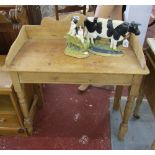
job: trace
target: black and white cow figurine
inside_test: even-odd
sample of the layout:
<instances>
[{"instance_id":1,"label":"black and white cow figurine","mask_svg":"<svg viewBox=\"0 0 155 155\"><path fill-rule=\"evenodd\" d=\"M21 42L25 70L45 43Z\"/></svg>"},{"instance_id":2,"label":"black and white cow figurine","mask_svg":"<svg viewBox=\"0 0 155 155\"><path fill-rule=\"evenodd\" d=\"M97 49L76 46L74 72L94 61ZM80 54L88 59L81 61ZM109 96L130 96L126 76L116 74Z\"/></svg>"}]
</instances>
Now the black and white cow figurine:
<instances>
[{"instance_id":1,"label":"black and white cow figurine","mask_svg":"<svg viewBox=\"0 0 155 155\"><path fill-rule=\"evenodd\" d=\"M73 36L75 36L77 32L77 24L79 20L79 16L73 16L71 20L71 24L70 29L68 33L69 34Z\"/></svg>"},{"instance_id":2,"label":"black and white cow figurine","mask_svg":"<svg viewBox=\"0 0 155 155\"><path fill-rule=\"evenodd\" d=\"M84 22L84 26L85 30L84 36L89 40L90 40L93 45L94 43L94 39L98 37L104 38L111 39L110 48L114 49L115 50L117 46L117 42L120 41L122 41L125 37L126 36L130 33L134 33L135 35L139 35L140 33L138 26L139 24L132 22L130 23L118 20L114 20L101 18L93 17L87 17Z\"/></svg>"},{"instance_id":3,"label":"black and white cow figurine","mask_svg":"<svg viewBox=\"0 0 155 155\"><path fill-rule=\"evenodd\" d=\"M74 36L75 36L80 39L82 44L84 44L84 30L82 26L77 27L79 26L77 26L79 20L80 20L79 16L73 16L71 20L71 24L70 29L68 33L69 35Z\"/></svg>"}]
</instances>

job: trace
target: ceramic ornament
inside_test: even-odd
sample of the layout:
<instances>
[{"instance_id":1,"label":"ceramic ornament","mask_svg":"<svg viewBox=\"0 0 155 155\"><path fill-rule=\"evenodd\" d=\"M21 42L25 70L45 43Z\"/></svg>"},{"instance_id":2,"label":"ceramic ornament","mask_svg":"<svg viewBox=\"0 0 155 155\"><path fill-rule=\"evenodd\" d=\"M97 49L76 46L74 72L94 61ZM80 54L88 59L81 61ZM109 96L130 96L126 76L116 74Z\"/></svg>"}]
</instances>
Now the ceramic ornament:
<instances>
[{"instance_id":1,"label":"ceramic ornament","mask_svg":"<svg viewBox=\"0 0 155 155\"><path fill-rule=\"evenodd\" d=\"M75 57L80 58L84 58L89 56L89 52L99 55L104 56L119 56L123 55L123 48L128 48L130 42L126 39L129 37L130 33L135 33L133 34L138 35L140 34L139 27L138 27L140 24L133 22L130 23L119 20L106 19L102 18L92 17L87 17L84 21L84 28L81 26L77 26L78 23L80 19L78 16L73 16L71 20L71 23L69 31L65 37L67 41L67 46L65 52L65 54ZM121 43L121 47L117 45Z\"/></svg>"}]
</instances>

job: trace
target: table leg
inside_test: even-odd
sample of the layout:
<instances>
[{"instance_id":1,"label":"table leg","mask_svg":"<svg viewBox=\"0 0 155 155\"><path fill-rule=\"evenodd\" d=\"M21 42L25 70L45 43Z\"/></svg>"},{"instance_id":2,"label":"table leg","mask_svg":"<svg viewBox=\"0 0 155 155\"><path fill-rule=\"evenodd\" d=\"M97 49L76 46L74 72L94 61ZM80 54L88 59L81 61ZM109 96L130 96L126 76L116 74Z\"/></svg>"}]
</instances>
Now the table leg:
<instances>
[{"instance_id":1,"label":"table leg","mask_svg":"<svg viewBox=\"0 0 155 155\"><path fill-rule=\"evenodd\" d=\"M134 101L135 101L135 99L139 92L139 88L141 83L142 78L143 77L139 75L135 75L134 77L133 75L133 78L130 91L129 93L127 102L125 108L122 122L121 122L119 130L118 137L120 140L124 140L125 134L127 133L128 127L128 121L131 114L132 109Z\"/></svg>"},{"instance_id":2,"label":"table leg","mask_svg":"<svg viewBox=\"0 0 155 155\"><path fill-rule=\"evenodd\" d=\"M87 90L87 88L91 85L89 84L81 84L78 88L79 91L83 91L82 92Z\"/></svg>"},{"instance_id":3,"label":"table leg","mask_svg":"<svg viewBox=\"0 0 155 155\"><path fill-rule=\"evenodd\" d=\"M140 109L142 102L142 101L144 97L144 82L145 84L144 80L144 78L140 87L139 94L136 101L136 104L133 115L136 119L139 119L140 118L140 114L138 113L140 113Z\"/></svg>"},{"instance_id":4,"label":"table leg","mask_svg":"<svg viewBox=\"0 0 155 155\"><path fill-rule=\"evenodd\" d=\"M36 93L38 97L38 99L37 103L38 107L42 107L44 100L43 102L43 97L42 88L41 84L35 84L34 87Z\"/></svg>"},{"instance_id":5,"label":"table leg","mask_svg":"<svg viewBox=\"0 0 155 155\"><path fill-rule=\"evenodd\" d=\"M120 102L122 94L123 88L123 86L116 86L115 95L114 100L113 109L117 111L120 109Z\"/></svg>"},{"instance_id":6,"label":"table leg","mask_svg":"<svg viewBox=\"0 0 155 155\"><path fill-rule=\"evenodd\" d=\"M28 101L27 100L25 96L25 94L23 84L21 84L18 77L18 73L14 72L10 73L11 77L15 92L17 93L17 96L19 101L20 107L24 117L24 124L27 129L27 130L29 133L32 132L32 123L30 118L29 117Z\"/></svg>"}]
</instances>

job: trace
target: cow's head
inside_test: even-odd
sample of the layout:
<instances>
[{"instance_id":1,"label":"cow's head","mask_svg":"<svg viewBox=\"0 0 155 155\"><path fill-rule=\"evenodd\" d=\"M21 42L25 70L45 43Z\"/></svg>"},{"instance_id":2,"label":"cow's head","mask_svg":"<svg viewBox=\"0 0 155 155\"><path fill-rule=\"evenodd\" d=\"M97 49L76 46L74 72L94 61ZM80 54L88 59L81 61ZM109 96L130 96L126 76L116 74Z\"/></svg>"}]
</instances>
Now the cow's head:
<instances>
[{"instance_id":1,"label":"cow's head","mask_svg":"<svg viewBox=\"0 0 155 155\"><path fill-rule=\"evenodd\" d=\"M133 21L132 23L131 21L129 28L129 32L134 33L136 35L140 35L140 31L138 27L138 26L142 24L136 23Z\"/></svg>"},{"instance_id":2,"label":"cow's head","mask_svg":"<svg viewBox=\"0 0 155 155\"><path fill-rule=\"evenodd\" d=\"M73 22L76 24L77 24L79 20L79 16L73 16L71 20Z\"/></svg>"}]
</instances>

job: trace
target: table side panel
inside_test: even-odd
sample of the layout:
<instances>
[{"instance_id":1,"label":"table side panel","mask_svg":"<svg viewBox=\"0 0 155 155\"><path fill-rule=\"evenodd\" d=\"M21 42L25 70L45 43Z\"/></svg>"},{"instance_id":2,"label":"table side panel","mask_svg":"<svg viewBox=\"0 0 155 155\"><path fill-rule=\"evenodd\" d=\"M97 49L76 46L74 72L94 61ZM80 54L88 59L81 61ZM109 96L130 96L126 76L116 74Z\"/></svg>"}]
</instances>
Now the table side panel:
<instances>
[{"instance_id":1,"label":"table side panel","mask_svg":"<svg viewBox=\"0 0 155 155\"><path fill-rule=\"evenodd\" d=\"M19 72L18 75L19 75L20 83L54 83L71 84L97 84L114 85L130 85L132 81L133 75L109 74L94 74L70 73L45 73L27 72Z\"/></svg>"}]
</instances>

